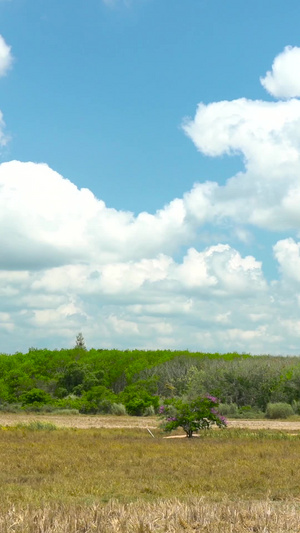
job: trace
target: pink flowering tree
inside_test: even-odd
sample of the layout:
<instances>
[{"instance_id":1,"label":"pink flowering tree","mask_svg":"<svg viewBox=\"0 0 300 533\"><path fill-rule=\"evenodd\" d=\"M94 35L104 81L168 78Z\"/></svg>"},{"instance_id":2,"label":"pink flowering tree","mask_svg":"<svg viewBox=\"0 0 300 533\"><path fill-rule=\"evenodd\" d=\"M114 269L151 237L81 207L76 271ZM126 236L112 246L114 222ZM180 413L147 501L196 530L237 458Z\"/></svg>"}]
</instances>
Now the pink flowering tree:
<instances>
[{"instance_id":1,"label":"pink flowering tree","mask_svg":"<svg viewBox=\"0 0 300 533\"><path fill-rule=\"evenodd\" d=\"M166 432L171 432L181 426L189 439L192 437L194 432L205 429L209 429L212 425L216 425L219 427L225 427L227 424L225 418L219 414L217 409L219 402L215 397L209 395L201 397L189 402L185 402L181 399L172 399L166 400L159 410L159 417L163 420L161 425Z\"/></svg>"}]
</instances>

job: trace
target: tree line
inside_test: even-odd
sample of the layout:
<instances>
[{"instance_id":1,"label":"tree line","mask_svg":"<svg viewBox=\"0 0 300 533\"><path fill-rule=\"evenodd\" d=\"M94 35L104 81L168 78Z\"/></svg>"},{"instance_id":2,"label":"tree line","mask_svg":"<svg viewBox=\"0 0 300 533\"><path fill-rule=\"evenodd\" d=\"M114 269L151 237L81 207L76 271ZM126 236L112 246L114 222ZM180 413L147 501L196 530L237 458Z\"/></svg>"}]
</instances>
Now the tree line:
<instances>
[{"instance_id":1,"label":"tree line","mask_svg":"<svg viewBox=\"0 0 300 533\"><path fill-rule=\"evenodd\" d=\"M83 338L78 339L74 349L52 350L30 348L28 353L0 354L0 410L22 409L49 412L53 410L75 409L82 413L106 413L138 415L150 415L156 413L165 399L172 398L181 398L191 401L208 393L220 400L220 412L226 415L242 416L265 412L269 403L283 402L293 406L294 412L300 413L300 359L296 357L253 356L248 354L228 353L226 354L163 350L124 350L86 349Z\"/></svg>"}]
</instances>

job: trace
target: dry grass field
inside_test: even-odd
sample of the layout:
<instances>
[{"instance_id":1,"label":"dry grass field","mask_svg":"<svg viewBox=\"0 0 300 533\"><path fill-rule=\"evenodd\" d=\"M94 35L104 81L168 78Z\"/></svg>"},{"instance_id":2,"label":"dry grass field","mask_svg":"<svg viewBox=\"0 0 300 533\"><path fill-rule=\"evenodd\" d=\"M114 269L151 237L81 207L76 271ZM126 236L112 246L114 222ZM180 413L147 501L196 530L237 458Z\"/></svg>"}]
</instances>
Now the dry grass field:
<instances>
[{"instance_id":1,"label":"dry grass field","mask_svg":"<svg viewBox=\"0 0 300 533\"><path fill-rule=\"evenodd\" d=\"M156 419L134 419L127 416L125 421L117 417L75 417L82 424L108 423L111 427L70 428L65 426L74 418L66 416L59 422L66 427L56 429L58 417L25 416L26 425L15 427L24 421L19 415L0 415L0 484L1 488L0 533L88 533L92 532L111 533L189 532L226 533L259 532L263 533L300 532L300 431L286 423L287 432L281 429L233 428L213 431L194 439L165 439L158 428ZM154 440L147 431L146 426L150 427L155 436Z\"/></svg>"},{"instance_id":2,"label":"dry grass field","mask_svg":"<svg viewBox=\"0 0 300 533\"><path fill-rule=\"evenodd\" d=\"M82 506L62 505L45 505L39 508L28 507L20 509L12 507L8 513L0 515L0 527L2 533L104 533L243 533L247 532L256 533L299 533L300 515L299 506L291 503L275 502L264 502L208 503L200 499L192 499L187 502L176 500L160 501L152 504L144 501L136 502L124 505L113 501L105 505Z\"/></svg>"}]
</instances>

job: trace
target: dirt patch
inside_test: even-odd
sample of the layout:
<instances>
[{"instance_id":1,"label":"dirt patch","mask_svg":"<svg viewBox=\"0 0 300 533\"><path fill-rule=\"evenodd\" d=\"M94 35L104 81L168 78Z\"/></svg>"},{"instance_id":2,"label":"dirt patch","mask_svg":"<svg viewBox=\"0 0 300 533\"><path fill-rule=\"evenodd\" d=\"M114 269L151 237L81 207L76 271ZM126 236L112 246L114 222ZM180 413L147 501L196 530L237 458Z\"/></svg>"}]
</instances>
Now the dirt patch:
<instances>
[{"instance_id":1,"label":"dirt patch","mask_svg":"<svg viewBox=\"0 0 300 533\"><path fill-rule=\"evenodd\" d=\"M58 415L20 414L16 414L0 413L0 426L14 426L20 423L27 424L35 420L43 422L50 422L54 424L58 427L77 428L85 429L92 428L127 428L156 429L159 424L159 420L155 417L142 417L98 415L91 416L85 415ZM288 431L300 431L300 421L253 420L232 420L228 421L228 428L242 428L254 430L259 429L264 429Z\"/></svg>"},{"instance_id":2,"label":"dirt patch","mask_svg":"<svg viewBox=\"0 0 300 533\"><path fill-rule=\"evenodd\" d=\"M300 421L293 421L271 420L231 420L228 424L229 427L236 428L243 428L255 430L256 429L268 429L272 430L293 431L300 431Z\"/></svg>"},{"instance_id":3,"label":"dirt patch","mask_svg":"<svg viewBox=\"0 0 300 533\"><path fill-rule=\"evenodd\" d=\"M0 413L0 426L14 426L20 423L24 425L36 420L43 422L50 422L58 427L77 428L85 429L92 428L147 428L154 429L158 427L158 422L156 417L142 417L98 415L91 416L87 415L58 415L22 414L16 414Z\"/></svg>"}]
</instances>

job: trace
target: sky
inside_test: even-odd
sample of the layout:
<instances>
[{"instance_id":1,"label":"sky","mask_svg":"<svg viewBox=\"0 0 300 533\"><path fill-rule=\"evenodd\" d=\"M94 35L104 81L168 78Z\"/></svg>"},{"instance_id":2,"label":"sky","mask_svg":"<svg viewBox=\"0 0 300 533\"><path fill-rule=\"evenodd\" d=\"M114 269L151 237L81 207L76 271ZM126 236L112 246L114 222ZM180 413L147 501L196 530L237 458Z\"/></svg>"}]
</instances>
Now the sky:
<instances>
[{"instance_id":1,"label":"sky","mask_svg":"<svg viewBox=\"0 0 300 533\"><path fill-rule=\"evenodd\" d=\"M88 348L159 349L266 354L300 355L300 0L253 0L249 2L236 0L59 0L0 0L0 353L26 352L30 347L56 349L73 347L77 333L82 332Z\"/></svg>"}]
</instances>

